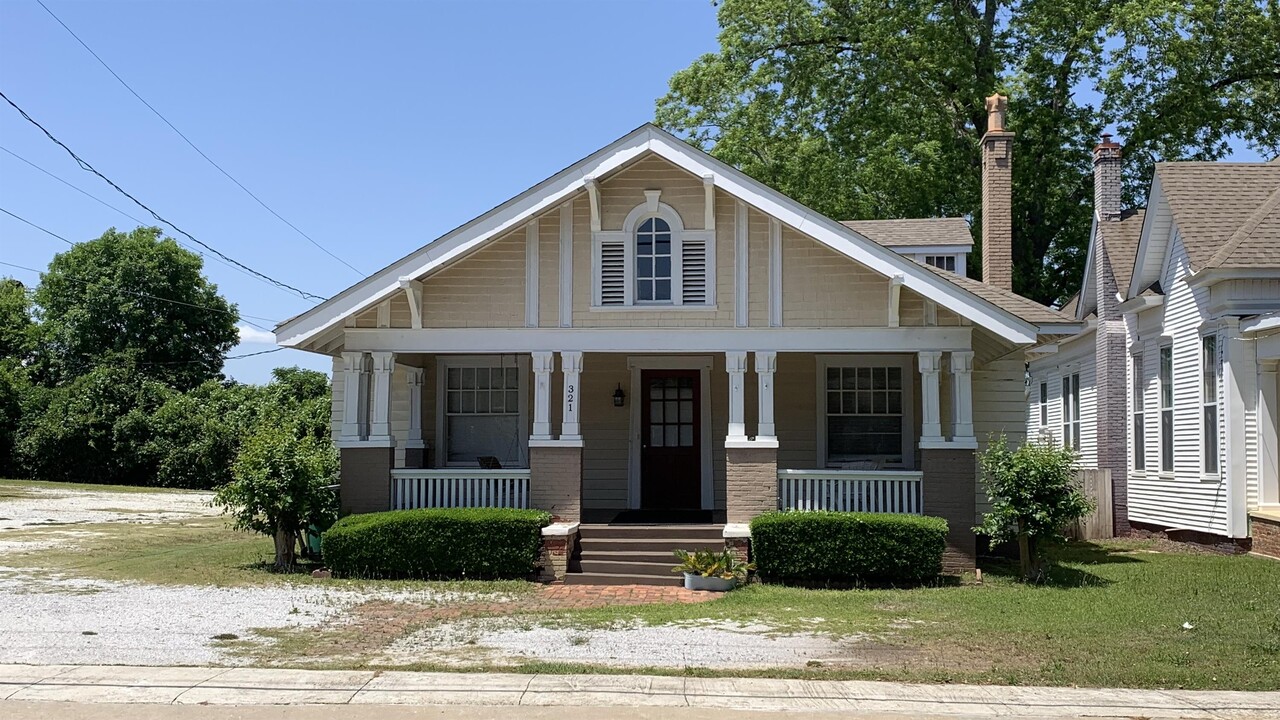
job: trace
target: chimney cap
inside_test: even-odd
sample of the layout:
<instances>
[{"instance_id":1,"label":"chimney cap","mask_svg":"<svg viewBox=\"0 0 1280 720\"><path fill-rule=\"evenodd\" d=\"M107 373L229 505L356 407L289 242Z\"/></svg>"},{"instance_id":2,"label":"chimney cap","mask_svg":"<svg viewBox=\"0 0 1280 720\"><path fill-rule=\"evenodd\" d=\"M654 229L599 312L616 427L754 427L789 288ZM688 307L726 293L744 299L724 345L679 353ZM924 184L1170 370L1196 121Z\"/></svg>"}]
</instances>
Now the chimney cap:
<instances>
[{"instance_id":1,"label":"chimney cap","mask_svg":"<svg viewBox=\"0 0 1280 720\"><path fill-rule=\"evenodd\" d=\"M1003 132L1006 128L1006 117L1008 101L1008 97L997 93L986 98L985 106L988 113L988 121L987 132Z\"/></svg>"},{"instance_id":2,"label":"chimney cap","mask_svg":"<svg viewBox=\"0 0 1280 720\"><path fill-rule=\"evenodd\" d=\"M1121 146L1116 142L1112 140L1112 134L1103 132L1100 141L1094 150L1109 149L1119 149Z\"/></svg>"}]
</instances>

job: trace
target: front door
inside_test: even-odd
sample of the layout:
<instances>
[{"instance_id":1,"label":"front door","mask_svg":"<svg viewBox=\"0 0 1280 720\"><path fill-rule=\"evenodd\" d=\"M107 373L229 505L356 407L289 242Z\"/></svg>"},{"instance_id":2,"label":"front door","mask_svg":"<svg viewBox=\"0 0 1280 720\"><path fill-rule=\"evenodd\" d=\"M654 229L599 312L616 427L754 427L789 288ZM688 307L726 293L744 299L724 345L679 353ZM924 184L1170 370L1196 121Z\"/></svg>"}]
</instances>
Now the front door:
<instances>
[{"instance_id":1,"label":"front door","mask_svg":"<svg viewBox=\"0 0 1280 720\"><path fill-rule=\"evenodd\" d=\"M641 417L641 507L645 509L696 509L701 507L701 500L700 374L699 370L641 370L642 403Z\"/></svg>"}]
</instances>

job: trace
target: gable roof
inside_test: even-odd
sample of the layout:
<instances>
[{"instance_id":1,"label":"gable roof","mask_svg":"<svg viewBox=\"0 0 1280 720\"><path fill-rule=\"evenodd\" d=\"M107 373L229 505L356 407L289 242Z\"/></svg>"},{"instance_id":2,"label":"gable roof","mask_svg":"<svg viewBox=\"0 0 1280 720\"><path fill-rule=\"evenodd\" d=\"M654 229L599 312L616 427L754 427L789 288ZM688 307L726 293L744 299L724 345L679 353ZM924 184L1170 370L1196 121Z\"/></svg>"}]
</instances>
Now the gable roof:
<instances>
[{"instance_id":1,"label":"gable roof","mask_svg":"<svg viewBox=\"0 0 1280 720\"><path fill-rule=\"evenodd\" d=\"M1072 317L1012 292L987 283L926 265L931 271L955 285L979 297L995 306L1028 322L1039 325L1067 324L1078 330L1079 323Z\"/></svg>"},{"instance_id":2,"label":"gable roof","mask_svg":"<svg viewBox=\"0 0 1280 720\"><path fill-rule=\"evenodd\" d=\"M1095 270L1096 250L1098 245L1105 247L1119 294L1124 294L1130 283L1142 234L1145 209L1130 209L1122 211L1119 221L1100 221L1095 217L1081 292L1074 296L1069 313L1079 321L1096 312Z\"/></svg>"},{"instance_id":3,"label":"gable roof","mask_svg":"<svg viewBox=\"0 0 1280 720\"><path fill-rule=\"evenodd\" d=\"M417 278L547 211L553 209L583 190L588 179L600 179L646 153L653 153L700 178L710 175L715 186L885 277L901 276L905 287L952 310L1011 342L1032 343L1040 332L1037 322L1020 316L974 291L938 275L926 266L902 256L731 167L648 122L633 131L488 212L433 241L307 311L275 327L278 344L297 348L322 334L340 327L344 318L401 292L400 279ZM1053 323L1071 321L1054 316Z\"/></svg>"},{"instance_id":4,"label":"gable roof","mask_svg":"<svg viewBox=\"0 0 1280 720\"><path fill-rule=\"evenodd\" d=\"M926 218L924 219L901 219L841 221L840 224L886 247L949 246L963 245L972 247L973 241L968 222L963 218Z\"/></svg>"}]
</instances>

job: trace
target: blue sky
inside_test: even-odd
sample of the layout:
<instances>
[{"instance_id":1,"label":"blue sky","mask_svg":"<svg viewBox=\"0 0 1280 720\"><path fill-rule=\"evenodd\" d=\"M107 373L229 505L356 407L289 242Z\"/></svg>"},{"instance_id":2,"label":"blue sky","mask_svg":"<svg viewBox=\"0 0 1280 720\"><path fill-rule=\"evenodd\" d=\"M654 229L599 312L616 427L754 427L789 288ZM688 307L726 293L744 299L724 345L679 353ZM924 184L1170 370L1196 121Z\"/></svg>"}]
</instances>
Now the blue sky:
<instances>
[{"instance_id":1,"label":"blue sky","mask_svg":"<svg viewBox=\"0 0 1280 720\"><path fill-rule=\"evenodd\" d=\"M649 120L671 74L716 47L715 9L706 0L651 0L644 2L406 2L341 4L334 2L44 2L136 90L218 163L296 226L362 271L372 272L485 211ZM0 1L0 88L38 121L121 186L196 237L244 263L309 292L328 297L360 279L267 212L208 164L114 79L35 0ZM0 151L0 206L73 241L92 239L108 227L131 228L137 224ZM88 173L6 105L0 105L0 145L139 219L145 213ZM244 313L280 321L311 305L212 261L205 271ZM0 214L0 260L42 270L64 243ZM328 370L327 358L289 350L227 363L227 373L246 382L266 381L272 367L295 364ZM271 349L271 344L243 342L232 355ZM34 274L1 266L0 271L34 284Z\"/></svg>"}]
</instances>

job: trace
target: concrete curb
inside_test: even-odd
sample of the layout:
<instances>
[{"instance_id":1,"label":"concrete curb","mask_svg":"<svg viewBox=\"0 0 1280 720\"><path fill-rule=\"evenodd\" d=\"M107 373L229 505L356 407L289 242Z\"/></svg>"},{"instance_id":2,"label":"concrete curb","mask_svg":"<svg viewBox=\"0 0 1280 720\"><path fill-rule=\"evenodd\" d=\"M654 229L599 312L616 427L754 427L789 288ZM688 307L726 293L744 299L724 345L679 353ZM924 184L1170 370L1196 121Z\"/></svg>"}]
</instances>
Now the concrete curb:
<instances>
[{"instance_id":1,"label":"concrete curb","mask_svg":"<svg viewBox=\"0 0 1280 720\"><path fill-rule=\"evenodd\" d=\"M1152 718L1280 718L1280 692L1185 691L947 685L918 685L882 682L678 677L621 675L548 675L296 670L254 668L0 665L0 700L93 703L236 705L379 705L682 708L716 708L782 712L845 712L963 717L986 716L1052 718L1138 716Z\"/></svg>"}]
</instances>

